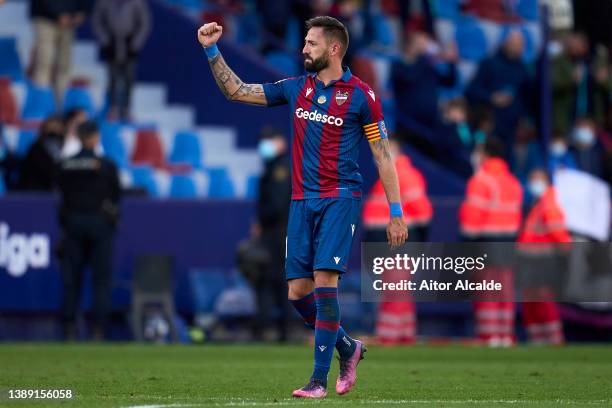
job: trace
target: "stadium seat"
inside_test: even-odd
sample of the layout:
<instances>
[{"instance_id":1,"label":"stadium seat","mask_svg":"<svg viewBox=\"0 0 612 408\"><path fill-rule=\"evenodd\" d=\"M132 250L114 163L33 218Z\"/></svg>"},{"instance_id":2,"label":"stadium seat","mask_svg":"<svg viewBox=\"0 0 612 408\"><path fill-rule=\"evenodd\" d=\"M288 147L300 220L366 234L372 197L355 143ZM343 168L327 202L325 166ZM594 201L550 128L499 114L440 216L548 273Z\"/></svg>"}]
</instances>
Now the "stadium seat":
<instances>
[{"instance_id":1,"label":"stadium seat","mask_svg":"<svg viewBox=\"0 0 612 408\"><path fill-rule=\"evenodd\" d=\"M432 2L433 10L433 15L440 18L454 19L458 17L460 13L460 0L435 0Z\"/></svg>"},{"instance_id":2,"label":"stadium seat","mask_svg":"<svg viewBox=\"0 0 612 408\"><path fill-rule=\"evenodd\" d=\"M159 136L155 130L147 129L141 129L136 132L136 138L131 160L134 165L148 165L156 167L161 167L164 163L164 157L163 150Z\"/></svg>"},{"instance_id":3,"label":"stadium seat","mask_svg":"<svg viewBox=\"0 0 612 408\"><path fill-rule=\"evenodd\" d=\"M255 175L252 175L248 177L247 182L246 197L244 198L251 199L257 199L258 195L259 185L259 180L260 180L259 176Z\"/></svg>"},{"instance_id":4,"label":"stadium seat","mask_svg":"<svg viewBox=\"0 0 612 408\"><path fill-rule=\"evenodd\" d=\"M17 123L18 117L18 113L17 104L11 88L10 78L6 77L0 77L0 122L9 124L13 124Z\"/></svg>"},{"instance_id":5,"label":"stadium seat","mask_svg":"<svg viewBox=\"0 0 612 408\"><path fill-rule=\"evenodd\" d=\"M487 50L487 40L483 31L476 19L469 17L463 17L456 27L455 35L460 57L466 59L473 61L479 61L486 56Z\"/></svg>"},{"instance_id":6,"label":"stadium seat","mask_svg":"<svg viewBox=\"0 0 612 408\"><path fill-rule=\"evenodd\" d=\"M258 14L248 11L243 14L236 16L238 19L236 38L236 40L239 44L252 46L257 49L260 41ZM287 47L291 50L295 48ZM288 39L289 41L289 34Z\"/></svg>"},{"instance_id":7,"label":"stadium seat","mask_svg":"<svg viewBox=\"0 0 612 408\"><path fill-rule=\"evenodd\" d=\"M104 150L106 156L113 160L118 167L123 168L128 165L128 157L126 149L120 135L120 125L113 123L104 122L101 126L101 140Z\"/></svg>"},{"instance_id":8,"label":"stadium seat","mask_svg":"<svg viewBox=\"0 0 612 408\"><path fill-rule=\"evenodd\" d=\"M174 175L171 180L170 191L169 195L173 198L193 198L197 197L196 186L193 179L190 175Z\"/></svg>"},{"instance_id":9,"label":"stadium seat","mask_svg":"<svg viewBox=\"0 0 612 408\"><path fill-rule=\"evenodd\" d=\"M383 14L376 14L372 16L372 21L374 29L374 41L375 43L384 47L393 47L398 45L398 40L397 36L395 32L394 23L392 19L387 16Z\"/></svg>"},{"instance_id":10,"label":"stadium seat","mask_svg":"<svg viewBox=\"0 0 612 408\"><path fill-rule=\"evenodd\" d=\"M202 168L202 163L201 146L199 137L196 133L184 131L179 131L174 136L172 150L169 159L169 163L188 163L194 168Z\"/></svg>"},{"instance_id":11,"label":"stadium seat","mask_svg":"<svg viewBox=\"0 0 612 408\"><path fill-rule=\"evenodd\" d=\"M524 19L530 21L537 21L539 18L538 0L519 0L518 4L517 9L518 14Z\"/></svg>"},{"instance_id":12,"label":"stadium seat","mask_svg":"<svg viewBox=\"0 0 612 408\"><path fill-rule=\"evenodd\" d=\"M0 39L0 76L8 76L14 81L19 81L23 80L23 73L19 57L17 50L16 39L12 37L4 37Z\"/></svg>"},{"instance_id":13,"label":"stadium seat","mask_svg":"<svg viewBox=\"0 0 612 408\"><path fill-rule=\"evenodd\" d=\"M55 112L55 100L53 92L49 87L40 87L34 84L28 83L26 99L23 109L22 118L28 120L43 120Z\"/></svg>"},{"instance_id":14,"label":"stadium seat","mask_svg":"<svg viewBox=\"0 0 612 408\"><path fill-rule=\"evenodd\" d=\"M157 184L155 180L155 174L152 168L148 166L140 166L131 168L132 176L132 186L142 188L148 192L151 197L159 197L160 193Z\"/></svg>"},{"instance_id":15,"label":"stadium seat","mask_svg":"<svg viewBox=\"0 0 612 408\"><path fill-rule=\"evenodd\" d=\"M30 147L35 141L37 138L37 131L30 129L21 129L18 134L18 138L15 153L18 156L22 157L26 155Z\"/></svg>"},{"instance_id":16,"label":"stadium seat","mask_svg":"<svg viewBox=\"0 0 612 408\"><path fill-rule=\"evenodd\" d=\"M63 110L67 111L74 108L80 108L85 110L91 116L95 116L95 111L91 96L88 91L85 87L76 87L74 86L67 89L64 99L64 105Z\"/></svg>"},{"instance_id":17,"label":"stadium seat","mask_svg":"<svg viewBox=\"0 0 612 408\"><path fill-rule=\"evenodd\" d=\"M288 76L297 76L300 72L297 63L296 59L287 53L274 51L276 52L271 52L266 56L266 60L271 67L276 70Z\"/></svg>"},{"instance_id":18,"label":"stadium seat","mask_svg":"<svg viewBox=\"0 0 612 408\"><path fill-rule=\"evenodd\" d=\"M225 168L213 168L207 170L210 180L208 195L211 198L215 198L219 199L224 198L233 198L235 195L235 190L228 173Z\"/></svg>"}]
</instances>

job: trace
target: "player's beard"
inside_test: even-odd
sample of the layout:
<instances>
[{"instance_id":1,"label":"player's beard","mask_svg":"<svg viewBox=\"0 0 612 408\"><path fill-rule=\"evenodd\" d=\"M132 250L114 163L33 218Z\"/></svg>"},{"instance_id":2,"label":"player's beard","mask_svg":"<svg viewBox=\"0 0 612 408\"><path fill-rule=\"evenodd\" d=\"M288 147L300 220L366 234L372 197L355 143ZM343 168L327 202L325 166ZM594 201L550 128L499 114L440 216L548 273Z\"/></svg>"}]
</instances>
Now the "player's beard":
<instances>
[{"instance_id":1,"label":"player's beard","mask_svg":"<svg viewBox=\"0 0 612 408\"><path fill-rule=\"evenodd\" d=\"M305 57L304 62L304 67L306 71L313 73L317 73L322 70L329 66L329 61L328 56L324 55L316 59L306 59L309 57Z\"/></svg>"}]
</instances>

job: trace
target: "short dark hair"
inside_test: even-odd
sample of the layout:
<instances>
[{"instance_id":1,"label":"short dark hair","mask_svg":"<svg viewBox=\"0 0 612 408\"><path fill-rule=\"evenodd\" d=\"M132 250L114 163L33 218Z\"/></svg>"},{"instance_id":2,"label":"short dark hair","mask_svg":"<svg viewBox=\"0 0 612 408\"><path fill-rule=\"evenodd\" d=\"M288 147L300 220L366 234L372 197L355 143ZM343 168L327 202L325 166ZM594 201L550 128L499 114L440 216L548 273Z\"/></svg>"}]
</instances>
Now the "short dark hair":
<instances>
[{"instance_id":1,"label":"short dark hair","mask_svg":"<svg viewBox=\"0 0 612 408\"><path fill-rule=\"evenodd\" d=\"M94 136L96 136L99 132L99 128L96 122L91 120L88 120L81 124L77 128L77 134L79 138L82 142Z\"/></svg>"},{"instance_id":2,"label":"short dark hair","mask_svg":"<svg viewBox=\"0 0 612 408\"><path fill-rule=\"evenodd\" d=\"M349 36L348 31L344 25L344 24L335 18L328 16L317 16L306 21L306 29L309 30L315 27L319 27L323 28L324 34L329 40L334 39L340 42L342 46L343 55L346 54L349 44Z\"/></svg>"},{"instance_id":3,"label":"short dark hair","mask_svg":"<svg viewBox=\"0 0 612 408\"><path fill-rule=\"evenodd\" d=\"M496 137L487 137L483 147L483 152L488 156L492 158L505 158L506 154L506 149L505 145L501 140Z\"/></svg>"}]
</instances>

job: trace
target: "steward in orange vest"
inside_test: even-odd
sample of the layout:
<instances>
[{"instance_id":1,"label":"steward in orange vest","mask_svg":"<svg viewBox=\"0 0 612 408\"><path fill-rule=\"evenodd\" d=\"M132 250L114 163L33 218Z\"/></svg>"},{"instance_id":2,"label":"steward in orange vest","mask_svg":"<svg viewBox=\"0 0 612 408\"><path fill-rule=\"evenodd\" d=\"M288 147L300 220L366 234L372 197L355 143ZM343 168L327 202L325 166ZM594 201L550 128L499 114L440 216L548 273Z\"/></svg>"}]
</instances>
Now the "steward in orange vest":
<instances>
[{"instance_id":1,"label":"steward in orange vest","mask_svg":"<svg viewBox=\"0 0 612 408\"><path fill-rule=\"evenodd\" d=\"M487 267L483 272L483 278L494 279L499 282L503 282L503 291L494 295L504 301L474 301L476 334L482 342L494 347L501 346L506 347L514 344L514 311L512 279L512 271L502 262L498 264L495 260L499 255L493 255L501 249L494 244L486 245L490 242L513 242L517 237L521 222L521 212L523 197L523 192L519 181L510 171L504 157L506 149L500 141L494 138L488 138L484 145L473 152L477 168L475 173L468 181L465 198L459 210L460 229L465 240L485 243L483 250L489 253L489 261Z\"/></svg>"},{"instance_id":2,"label":"steward in orange vest","mask_svg":"<svg viewBox=\"0 0 612 408\"><path fill-rule=\"evenodd\" d=\"M414 242L421 242L426 240L427 230L433 214L432 206L427 195L427 186L426 181L419 170L413 166L409 157L402 153L398 141L389 140L390 150L395 159L395 164L398 176L404 217L409 229L408 239ZM386 234L385 229L389 222L389 206L381 180L377 180L372 188L364 205L363 216L363 224L367 230L381 230L382 240L386 242Z\"/></svg>"},{"instance_id":3,"label":"steward in orange vest","mask_svg":"<svg viewBox=\"0 0 612 408\"><path fill-rule=\"evenodd\" d=\"M555 255L555 247L562 243L571 243L571 237L566 227L564 213L558 203L555 189L550 183L548 175L544 170L536 169L531 172L529 176L528 187L531 194L537 200L529 212L518 240L522 245L518 248L525 253L529 254L530 262L535 267L530 269L529 273L537 273L557 266ZM556 303L551 300L554 296L548 288L544 287L530 288L532 294L526 297L539 297L542 301L523 303L523 321L530 342L536 344L551 344L558 345L564 342L562 324ZM552 298L547 301L547 296Z\"/></svg>"}]
</instances>

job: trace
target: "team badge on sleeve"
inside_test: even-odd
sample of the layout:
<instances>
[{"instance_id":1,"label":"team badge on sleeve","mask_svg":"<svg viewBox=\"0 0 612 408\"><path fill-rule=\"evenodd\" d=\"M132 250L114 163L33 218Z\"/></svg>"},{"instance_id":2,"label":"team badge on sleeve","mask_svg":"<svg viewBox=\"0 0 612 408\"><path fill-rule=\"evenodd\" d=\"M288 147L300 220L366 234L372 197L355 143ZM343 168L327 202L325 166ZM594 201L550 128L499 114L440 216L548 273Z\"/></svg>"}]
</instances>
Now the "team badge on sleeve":
<instances>
[{"instance_id":1,"label":"team badge on sleeve","mask_svg":"<svg viewBox=\"0 0 612 408\"><path fill-rule=\"evenodd\" d=\"M345 91L343 92L339 90L336 92L335 99L336 102L339 106L345 103L348 99L348 91Z\"/></svg>"},{"instance_id":2,"label":"team badge on sleeve","mask_svg":"<svg viewBox=\"0 0 612 408\"><path fill-rule=\"evenodd\" d=\"M380 121L365 125L363 127L368 142L373 142L382 139L387 139L388 135L386 127L384 121Z\"/></svg>"}]
</instances>

